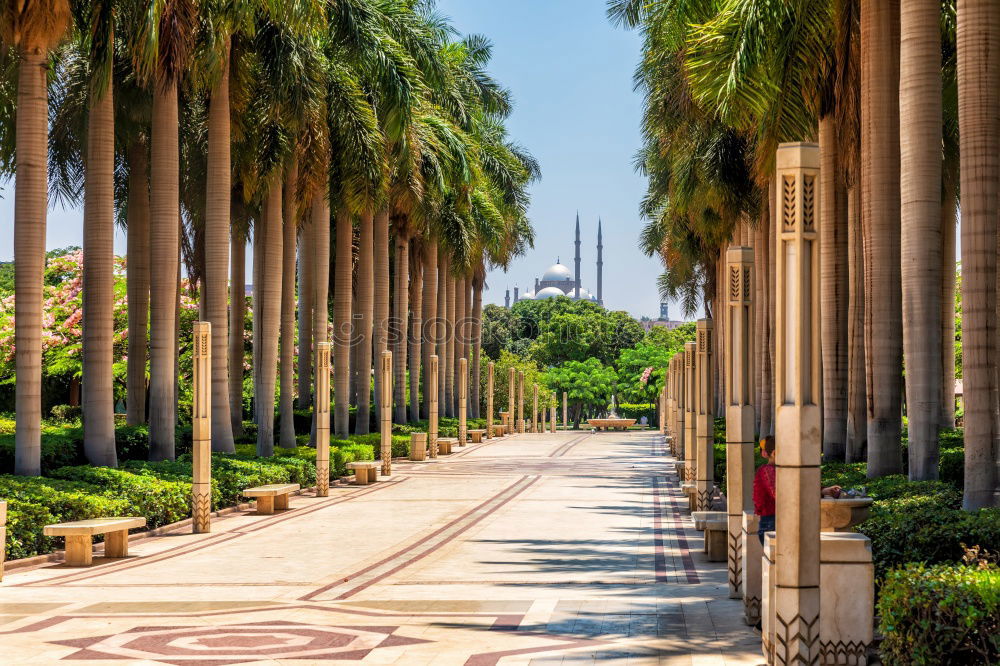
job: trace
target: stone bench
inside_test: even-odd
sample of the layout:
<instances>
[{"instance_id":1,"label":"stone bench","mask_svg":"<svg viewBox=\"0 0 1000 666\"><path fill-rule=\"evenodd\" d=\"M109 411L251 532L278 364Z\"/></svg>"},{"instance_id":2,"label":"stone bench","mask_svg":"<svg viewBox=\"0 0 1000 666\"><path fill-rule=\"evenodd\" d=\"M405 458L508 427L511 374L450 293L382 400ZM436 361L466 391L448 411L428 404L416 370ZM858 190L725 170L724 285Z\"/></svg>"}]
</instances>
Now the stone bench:
<instances>
[{"instance_id":1,"label":"stone bench","mask_svg":"<svg viewBox=\"0 0 1000 666\"><path fill-rule=\"evenodd\" d=\"M724 515L721 519L710 519L705 522L704 541L707 558L710 562L722 562L727 560L728 520Z\"/></svg>"},{"instance_id":2,"label":"stone bench","mask_svg":"<svg viewBox=\"0 0 1000 666\"><path fill-rule=\"evenodd\" d=\"M505 435L505 425L501 424L494 424L493 427L493 437L501 437Z\"/></svg>"},{"instance_id":3,"label":"stone bench","mask_svg":"<svg viewBox=\"0 0 1000 666\"><path fill-rule=\"evenodd\" d=\"M702 531L706 530L706 523L710 521L721 520L727 520L727 513L724 511L693 511L691 515L695 525L695 529Z\"/></svg>"},{"instance_id":4,"label":"stone bench","mask_svg":"<svg viewBox=\"0 0 1000 666\"><path fill-rule=\"evenodd\" d=\"M60 536L65 538L65 563L70 566L91 566L93 556L92 539L93 535L105 535L105 545L104 556L112 558L123 558L128 556L128 530L146 526L145 517L113 517L77 521L44 526L43 531L44 536Z\"/></svg>"},{"instance_id":5,"label":"stone bench","mask_svg":"<svg viewBox=\"0 0 1000 666\"><path fill-rule=\"evenodd\" d=\"M486 434L486 430L482 429L474 429L468 431L472 443L481 443L485 434Z\"/></svg>"},{"instance_id":6,"label":"stone bench","mask_svg":"<svg viewBox=\"0 0 1000 666\"><path fill-rule=\"evenodd\" d=\"M355 485L367 485L378 480L378 466L376 462L372 461L355 461L347 464L347 468L354 471L355 481Z\"/></svg>"},{"instance_id":7,"label":"stone bench","mask_svg":"<svg viewBox=\"0 0 1000 666\"><path fill-rule=\"evenodd\" d=\"M452 452L453 446L458 444L458 438L437 438L439 455L450 455Z\"/></svg>"},{"instance_id":8,"label":"stone bench","mask_svg":"<svg viewBox=\"0 0 1000 666\"><path fill-rule=\"evenodd\" d=\"M589 419L587 423L589 427L595 428L597 430L611 430L613 429L625 431L636 423L636 419Z\"/></svg>"},{"instance_id":9,"label":"stone bench","mask_svg":"<svg viewBox=\"0 0 1000 666\"><path fill-rule=\"evenodd\" d=\"M287 510L289 506L289 496L300 489L300 484L271 484L243 490L243 496L256 498L256 509L258 514L267 515L273 514L275 510Z\"/></svg>"},{"instance_id":10,"label":"stone bench","mask_svg":"<svg viewBox=\"0 0 1000 666\"><path fill-rule=\"evenodd\" d=\"M694 511L697 506L697 485L691 482L686 482L681 485L682 492L684 492L688 500L688 507L687 509L689 513Z\"/></svg>"}]
</instances>

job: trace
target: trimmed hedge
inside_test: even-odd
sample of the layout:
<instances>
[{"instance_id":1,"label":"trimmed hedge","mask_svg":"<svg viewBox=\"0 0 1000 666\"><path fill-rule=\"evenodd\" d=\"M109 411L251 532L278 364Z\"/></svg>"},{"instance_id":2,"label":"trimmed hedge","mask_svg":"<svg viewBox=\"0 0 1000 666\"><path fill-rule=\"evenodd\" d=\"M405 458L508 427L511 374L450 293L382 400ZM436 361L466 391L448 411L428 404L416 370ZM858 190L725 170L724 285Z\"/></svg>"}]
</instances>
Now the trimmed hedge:
<instances>
[{"instance_id":1,"label":"trimmed hedge","mask_svg":"<svg viewBox=\"0 0 1000 666\"><path fill-rule=\"evenodd\" d=\"M983 665L1000 663L1000 569L994 566L978 568L964 565L940 565L928 567L923 564L911 564L889 572L884 582L878 604L881 631L885 637L881 646L883 662L888 665L912 666Z\"/></svg>"}]
</instances>

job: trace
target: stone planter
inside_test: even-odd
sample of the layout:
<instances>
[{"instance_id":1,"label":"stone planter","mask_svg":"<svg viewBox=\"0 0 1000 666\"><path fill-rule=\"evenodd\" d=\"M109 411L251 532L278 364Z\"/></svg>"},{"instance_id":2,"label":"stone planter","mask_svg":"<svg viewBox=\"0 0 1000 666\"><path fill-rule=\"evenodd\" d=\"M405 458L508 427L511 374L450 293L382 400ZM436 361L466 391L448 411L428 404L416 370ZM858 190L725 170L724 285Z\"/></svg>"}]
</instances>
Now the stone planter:
<instances>
[{"instance_id":1,"label":"stone planter","mask_svg":"<svg viewBox=\"0 0 1000 666\"><path fill-rule=\"evenodd\" d=\"M860 497L856 498L842 498L838 499L826 498L821 499L821 532L854 532L853 527L868 518L873 498L869 497Z\"/></svg>"}]
</instances>

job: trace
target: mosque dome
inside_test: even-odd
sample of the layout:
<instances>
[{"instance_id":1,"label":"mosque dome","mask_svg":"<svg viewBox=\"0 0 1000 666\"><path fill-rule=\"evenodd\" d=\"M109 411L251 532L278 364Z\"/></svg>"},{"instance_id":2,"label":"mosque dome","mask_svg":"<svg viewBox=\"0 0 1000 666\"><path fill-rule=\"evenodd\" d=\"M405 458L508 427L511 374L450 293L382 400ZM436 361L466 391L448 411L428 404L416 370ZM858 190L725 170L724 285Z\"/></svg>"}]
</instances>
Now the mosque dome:
<instances>
[{"instance_id":1,"label":"mosque dome","mask_svg":"<svg viewBox=\"0 0 1000 666\"><path fill-rule=\"evenodd\" d=\"M519 300L535 300L535 294L533 291L529 291L522 294L524 295L519 296Z\"/></svg>"},{"instance_id":2,"label":"mosque dome","mask_svg":"<svg viewBox=\"0 0 1000 666\"><path fill-rule=\"evenodd\" d=\"M542 282L573 281L573 276L569 268L559 263L551 266L546 270L541 279Z\"/></svg>"},{"instance_id":3,"label":"mosque dome","mask_svg":"<svg viewBox=\"0 0 1000 666\"><path fill-rule=\"evenodd\" d=\"M565 292L556 287L547 287L542 289L534 296L534 300L545 300L562 296L566 296Z\"/></svg>"},{"instance_id":4,"label":"mosque dome","mask_svg":"<svg viewBox=\"0 0 1000 666\"><path fill-rule=\"evenodd\" d=\"M595 300L594 296L585 288L581 286L579 290L579 300ZM571 298L576 298L576 290L570 290L569 294Z\"/></svg>"}]
</instances>

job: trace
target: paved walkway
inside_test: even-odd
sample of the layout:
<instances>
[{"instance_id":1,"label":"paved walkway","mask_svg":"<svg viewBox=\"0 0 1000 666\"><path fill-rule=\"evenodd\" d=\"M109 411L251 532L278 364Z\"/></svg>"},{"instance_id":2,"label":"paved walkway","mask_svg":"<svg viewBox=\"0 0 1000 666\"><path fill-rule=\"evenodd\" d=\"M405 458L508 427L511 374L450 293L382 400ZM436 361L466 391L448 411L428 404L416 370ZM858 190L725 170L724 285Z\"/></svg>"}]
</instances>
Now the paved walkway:
<instances>
[{"instance_id":1,"label":"paved walkway","mask_svg":"<svg viewBox=\"0 0 1000 666\"><path fill-rule=\"evenodd\" d=\"M453 456L426 463L396 463L393 476L369 487L335 486L327 498L293 497L290 510L268 517L245 511L214 519L212 535L175 534L136 541L127 560L101 560L90 570L51 565L11 572L0 587L0 660L4 665L84 661L90 664L266 664L351 663L424 665L557 664L759 664L759 636L742 623L742 602L726 599L725 564L706 563L700 534L680 511L681 495L657 433L566 433L509 437L459 449Z\"/></svg>"}]
</instances>

